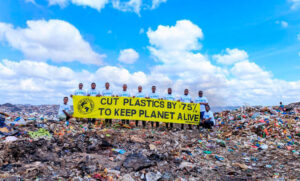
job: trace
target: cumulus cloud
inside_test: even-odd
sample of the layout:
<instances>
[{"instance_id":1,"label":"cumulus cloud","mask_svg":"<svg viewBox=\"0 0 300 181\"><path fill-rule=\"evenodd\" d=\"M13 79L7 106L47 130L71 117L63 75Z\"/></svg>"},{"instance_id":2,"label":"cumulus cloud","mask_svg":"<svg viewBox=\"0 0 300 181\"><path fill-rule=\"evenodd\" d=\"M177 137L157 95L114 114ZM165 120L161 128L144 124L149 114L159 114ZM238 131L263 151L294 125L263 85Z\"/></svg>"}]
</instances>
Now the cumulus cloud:
<instances>
[{"instance_id":1,"label":"cumulus cloud","mask_svg":"<svg viewBox=\"0 0 300 181\"><path fill-rule=\"evenodd\" d=\"M248 59L248 54L244 50L234 49L230 49L228 48L224 51L226 51L226 54L222 54L214 55L213 58L219 63L228 65Z\"/></svg>"},{"instance_id":2,"label":"cumulus cloud","mask_svg":"<svg viewBox=\"0 0 300 181\"><path fill-rule=\"evenodd\" d=\"M284 21L276 21L276 24L280 24L283 28L287 28L288 26L288 22Z\"/></svg>"},{"instance_id":3,"label":"cumulus cloud","mask_svg":"<svg viewBox=\"0 0 300 181\"><path fill-rule=\"evenodd\" d=\"M48 0L50 6L54 5L58 5L63 8L67 6L67 5L71 3L76 5L79 6L89 7L95 9L99 11L104 8L107 4L111 2L113 7L114 8L124 12L134 12L139 15L142 8L146 10L147 9L154 9L158 7L161 3L164 3L168 0L152 0L150 4L148 0L125 0L127 1L119 0ZM28 2L33 1L34 0L24 0Z\"/></svg>"},{"instance_id":4,"label":"cumulus cloud","mask_svg":"<svg viewBox=\"0 0 300 181\"><path fill-rule=\"evenodd\" d=\"M157 29L158 30L152 31L154 30L149 29L147 33L150 43L154 49L155 48L162 49L170 51L179 51L196 50L201 48L201 46L198 40L203 38L203 34L202 29L197 26L190 21L188 20L182 20L177 22L175 26L167 26L159 25Z\"/></svg>"},{"instance_id":5,"label":"cumulus cloud","mask_svg":"<svg viewBox=\"0 0 300 181\"><path fill-rule=\"evenodd\" d=\"M150 30L147 32L151 46L149 48L151 55L158 61L162 63L151 68L151 74L158 74L171 79L170 85L174 88L176 95L182 94L183 88L190 88L192 96L196 96L197 90L204 90L207 97L211 105L242 105L245 103L253 105L272 105L276 104L280 101L291 102L295 101L300 95L296 90L300 91L299 81L290 82L281 80L274 79L271 73L263 69L253 62L248 60L248 55L245 51L237 49L226 49L226 54L222 54L213 56L219 63L228 64L232 64L232 67L219 67L212 64L208 57L196 51L200 49L200 44L199 40L203 37L202 31L198 26L187 20L179 21L173 26L158 26L156 30Z\"/></svg>"},{"instance_id":6,"label":"cumulus cloud","mask_svg":"<svg viewBox=\"0 0 300 181\"><path fill-rule=\"evenodd\" d=\"M112 89L116 92L121 91L121 85L127 82L130 92L135 93L138 85L143 85L146 93L150 91L151 85L156 85L160 94L165 94L168 87L172 87L177 98L182 95L185 88L189 88L192 96L195 98L198 90L204 90L204 93L208 98L210 104L215 106L236 105L242 105L246 103L252 105L274 105L281 101L285 103L294 102L300 99L300 80L294 81L287 81L274 78L271 72L266 70L250 60L246 52L238 49L226 49L226 53L216 56L223 62L232 64L229 66L222 66L214 65L208 56L201 53L201 46L200 41L203 37L202 29L188 20L178 21L174 26L166 26L160 25L155 30L150 29L147 33L150 42L149 49L152 57L156 59L159 64L152 66L147 74L141 71L131 72L124 68L113 66L104 66L99 68L95 72L91 72L84 70L77 72L67 67L50 65L44 62L36 62L28 60L17 62L6 60L0 61L0 76L4 77L0 83L0 102L27 103L46 103L60 103L62 97L71 93L77 86L79 82L83 82L87 90L91 82L96 82L99 89L104 89L104 82L109 81L112 85ZM0 28L0 39L3 38L3 29L10 29L12 26L2 24L2 28ZM181 45L173 45L178 42Z\"/></svg>"},{"instance_id":7,"label":"cumulus cloud","mask_svg":"<svg viewBox=\"0 0 300 181\"><path fill-rule=\"evenodd\" d=\"M95 72L91 72L84 70L77 72L67 67L50 65L44 62L38 62L27 60L23 60L19 62L8 60L2 60L0 63L0 76L5 78L0 81L0 102L24 103L39 104L57 104L61 102L62 97L70 95L77 86L79 82L83 82L86 89L90 88L90 82L97 82L97 88L101 90L104 89L104 83L109 80L115 92L121 91L121 86L123 83L127 83L131 89L132 92L136 92L137 86L140 85L148 85L148 76L142 72L135 72L131 73L126 69L113 66L105 66L100 68Z\"/></svg>"},{"instance_id":8,"label":"cumulus cloud","mask_svg":"<svg viewBox=\"0 0 300 181\"><path fill-rule=\"evenodd\" d=\"M119 61L127 64L131 64L135 62L139 57L139 55L134 49L130 48L131 49L125 49L120 51L120 54L118 58Z\"/></svg>"},{"instance_id":9,"label":"cumulus cloud","mask_svg":"<svg viewBox=\"0 0 300 181\"><path fill-rule=\"evenodd\" d=\"M112 3L114 8L115 8L124 12L134 12L138 14L140 14L140 12L142 4L142 0L130 0L126 2L123 2L119 0L113 0Z\"/></svg>"},{"instance_id":10,"label":"cumulus cloud","mask_svg":"<svg viewBox=\"0 0 300 181\"><path fill-rule=\"evenodd\" d=\"M43 20L38 20L36 21L27 21L27 28L14 28L12 25L4 23L0 23L0 41L5 41L12 47L19 50L28 58L33 60L44 61L50 59L56 62L67 62L78 61L84 64L91 64L100 65L102 61L106 56L103 54L99 54L93 51L89 43L84 40L81 35L79 31L74 26L69 23L65 21L59 20L51 20L47 21Z\"/></svg>"},{"instance_id":11,"label":"cumulus cloud","mask_svg":"<svg viewBox=\"0 0 300 181\"><path fill-rule=\"evenodd\" d=\"M58 5L63 8L64 7L65 7L70 3L74 4L78 6L90 7L91 8L95 9L99 11L105 7L105 6L108 2L108 0L47 0L49 1L49 5Z\"/></svg>"}]
</instances>

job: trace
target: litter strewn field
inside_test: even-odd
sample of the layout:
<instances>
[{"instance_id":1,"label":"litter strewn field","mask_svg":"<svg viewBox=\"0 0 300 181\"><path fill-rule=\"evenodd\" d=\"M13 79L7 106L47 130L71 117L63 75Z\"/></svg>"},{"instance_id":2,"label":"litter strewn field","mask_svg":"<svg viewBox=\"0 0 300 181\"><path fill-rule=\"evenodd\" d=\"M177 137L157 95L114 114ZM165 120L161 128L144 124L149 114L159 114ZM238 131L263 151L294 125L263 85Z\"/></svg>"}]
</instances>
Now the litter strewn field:
<instances>
[{"instance_id":1,"label":"litter strewn field","mask_svg":"<svg viewBox=\"0 0 300 181\"><path fill-rule=\"evenodd\" d=\"M35 119L27 120L20 119L11 124L12 121L6 120L0 129L1 140L0 145L0 178L11 180L60 180L123 180L127 181L136 180L145 180L149 181L162 180L266 180L274 179L283 180L296 180L300 178L300 124L297 104L284 113L268 107L246 107L231 111L224 111L216 114L215 117L219 125L212 130L197 129L189 130L181 130L178 124L173 130L166 129L163 123L159 128L151 129L150 125L145 129L131 125L123 125L116 119L112 127L105 127L102 120L90 125L83 120L79 121L71 121L68 126L64 123L55 121ZM23 124L18 124L19 120Z\"/></svg>"}]
</instances>

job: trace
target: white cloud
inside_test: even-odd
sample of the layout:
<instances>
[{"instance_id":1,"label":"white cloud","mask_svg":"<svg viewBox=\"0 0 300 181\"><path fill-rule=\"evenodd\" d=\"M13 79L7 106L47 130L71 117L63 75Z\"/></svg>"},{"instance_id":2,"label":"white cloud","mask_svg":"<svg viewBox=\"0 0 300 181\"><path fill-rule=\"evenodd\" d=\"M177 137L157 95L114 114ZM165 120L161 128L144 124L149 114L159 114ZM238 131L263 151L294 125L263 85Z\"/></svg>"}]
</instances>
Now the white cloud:
<instances>
[{"instance_id":1,"label":"white cloud","mask_svg":"<svg viewBox=\"0 0 300 181\"><path fill-rule=\"evenodd\" d=\"M248 59L248 55L245 51L237 49L231 49L227 48L226 50L226 54L222 54L214 55L213 58L219 63L223 64L230 65L234 63Z\"/></svg>"},{"instance_id":2,"label":"white cloud","mask_svg":"<svg viewBox=\"0 0 300 181\"><path fill-rule=\"evenodd\" d=\"M288 22L284 21L276 21L276 24L280 24L283 28L287 28L288 26Z\"/></svg>"},{"instance_id":3,"label":"white cloud","mask_svg":"<svg viewBox=\"0 0 300 181\"><path fill-rule=\"evenodd\" d=\"M291 8L294 9L298 9L296 8L300 7L300 0L287 0L292 3L292 4Z\"/></svg>"},{"instance_id":4,"label":"white cloud","mask_svg":"<svg viewBox=\"0 0 300 181\"><path fill-rule=\"evenodd\" d=\"M154 9L158 7L161 3L164 3L168 0L152 0L152 7L150 8Z\"/></svg>"},{"instance_id":5,"label":"white cloud","mask_svg":"<svg viewBox=\"0 0 300 181\"><path fill-rule=\"evenodd\" d=\"M114 8L115 8L124 12L134 12L138 14L140 14L140 12L142 4L142 0L130 0L126 2L122 2L119 0L113 0L112 3Z\"/></svg>"},{"instance_id":6,"label":"white cloud","mask_svg":"<svg viewBox=\"0 0 300 181\"><path fill-rule=\"evenodd\" d=\"M68 0L47 0L49 1L49 5L59 5L60 7L64 7L68 4Z\"/></svg>"},{"instance_id":7,"label":"white cloud","mask_svg":"<svg viewBox=\"0 0 300 181\"><path fill-rule=\"evenodd\" d=\"M155 48L162 49L170 51L179 51L196 50L201 48L201 46L198 40L203 38L203 34L201 29L190 21L188 20L180 20L182 21L177 21L176 25L171 27L170 26L166 26L160 25L158 26L157 30L153 31L154 30L149 29L147 33L148 37L149 37L150 43L154 49Z\"/></svg>"},{"instance_id":8,"label":"white cloud","mask_svg":"<svg viewBox=\"0 0 300 181\"><path fill-rule=\"evenodd\" d=\"M83 70L80 72L76 72L67 67L61 66L62 67L50 65L44 62L38 62L27 60L23 60L19 62L16 62L8 60L2 60L0 63L0 76L5 78L0 81L0 95L1 93L0 102L2 103L6 102L19 103L44 104L57 104L61 103L63 97L71 94L73 89L77 88L78 82L83 82L86 90L90 88L90 83L95 82L97 83L97 88L103 91L106 80L110 82L113 90L117 93L122 90L121 89L122 84L127 83L132 92L136 92L138 85L148 85L148 76L142 72L138 72L130 73L127 69L111 66L105 66L100 68L94 73Z\"/></svg>"},{"instance_id":9,"label":"white cloud","mask_svg":"<svg viewBox=\"0 0 300 181\"><path fill-rule=\"evenodd\" d=\"M161 95L165 94L168 87L172 87L176 96L182 95L184 88L189 88L192 96L195 97L198 90L204 90L204 94L208 97L210 105L220 106L229 105L242 105L245 103L252 105L274 105L281 101L285 103L294 102L300 99L300 80L296 81L287 81L275 79L271 72L265 70L255 63L250 61L246 52L236 49L226 49L227 54L219 55L224 59L226 63L230 62L233 66L218 66L211 63L210 57L199 52L201 47L199 41L203 36L202 31L198 26L187 20L179 21L173 26L158 26L156 30L149 30L147 34L149 39L150 44L149 49L151 54L159 63L151 68L148 74L140 71L131 73L127 69L114 66L105 66L101 67L95 72L91 72L84 70L77 72L67 67L50 65L44 62L37 62L26 60L18 62L6 60L0 61L0 76L4 77L0 82L0 102L25 103L47 103L41 100L47 100L48 103L60 103L63 96L70 94L72 90L76 88L79 82L83 82L86 89L88 89L91 82L96 82L99 89L103 89L105 81L110 81L112 88L115 92L121 91L121 87L123 83L127 83L129 87L129 91L134 94L138 85L143 85L146 93L150 91L151 85L157 85L158 91ZM0 39L11 26L2 24L0 30ZM172 45L175 43L183 43L179 45ZM240 56L232 56L236 54Z\"/></svg>"},{"instance_id":10,"label":"white cloud","mask_svg":"<svg viewBox=\"0 0 300 181\"><path fill-rule=\"evenodd\" d=\"M67 5L71 3L76 5L79 6L89 7L95 9L99 11L104 8L107 4L111 2L113 7L114 8L124 12L134 12L139 15L142 8L146 10L149 9L154 9L158 7L162 3L164 3L168 0L151 0L151 4L146 0L125 0L127 1L119 0L48 0L50 6L54 5L58 5L63 8L67 6ZM24 0L27 1L34 1L32 0Z\"/></svg>"},{"instance_id":11,"label":"white cloud","mask_svg":"<svg viewBox=\"0 0 300 181\"><path fill-rule=\"evenodd\" d=\"M127 64L131 64L135 62L139 57L139 55L135 50L130 48L131 49L125 49L120 51L120 54L118 58L119 61Z\"/></svg>"},{"instance_id":12,"label":"white cloud","mask_svg":"<svg viewBox=\"0 0 300 181\"><path fill-rule=\"evenodd\" d=\"M13 28L13 26L9 24L4 23L0 23L0 41L6 41L10 46L23 52L26 57L30 59L37 60L42 60L44 61L50 59L56 62L67 62L78 61L84 64L93 64L100 65L105 56L94 52L88 42L83 39L79 31L74 26L69 23L65 21L59 20L51 20L47 21L43 20L39 20L35 21L27 21L27 28Z\"/></svg>"},{"instance_id":13,"label":"white cloud","mask_svg":"<svg viewBox=\"0 0 300 181\"><path fill-rule=\"evenodd\" d=\"M74 4L78 6L90 7L91 8L95 9L99 11L105 7L105 6L108 2L108 0L48 0L50 6L53 5L58 5L63 8L67 6L70 3Z\"/></svg>"},{"instance_id":14,"label":"white cloud","mask_svg":"<svg viewBox=\"0 0 300 181\"><path fill-rule=\"evenodd\" d=\"M191 89L191 94L195 97L198 90L204 90L207 97L211 105L242 105L246 103L253 105L277 105L279 101L290 102L296 101L300 96L300 88L299 81L290 82L281 80L274 79L271 73L264 70L256 64L248 60L248 55L245 51L237 49L226 49L226 54L214 56L218 62L228 64L233 64L232 68L228 67L220 67L213 65L207 56L195 51L199 50L200 44L199 40L203 37L202 31L198 26L185 19L183 27L179 20L175 26L164 26L160 25L156 30L150 30L147 32L151 46L149 48L151 55L161 64L152 67L151 74L158 74L171 79L171 82L167 86L172 86L176 94L180 95L185 88ZM164 83L162 87L166 86ZM177 44L180 44L178 48Z\"/></svg>"}]
</instances>

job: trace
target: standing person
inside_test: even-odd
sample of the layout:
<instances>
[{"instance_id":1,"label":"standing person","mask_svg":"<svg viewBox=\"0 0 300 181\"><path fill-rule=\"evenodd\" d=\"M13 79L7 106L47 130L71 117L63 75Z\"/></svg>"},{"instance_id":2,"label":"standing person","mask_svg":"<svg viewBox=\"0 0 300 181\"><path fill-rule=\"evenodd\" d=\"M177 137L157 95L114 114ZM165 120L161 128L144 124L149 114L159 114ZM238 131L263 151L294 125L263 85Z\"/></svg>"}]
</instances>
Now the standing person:
<instances>
[{"instance_id":1,"label":"standing person","mask_svg":"<svg viewBox=\"0 0 300 181\"><path fill-rule=\"evenodd\" d=\"M153 99L160 99L160 97L156 92L156 86L152 86L152 90L151 88L152 92L149 94L148 98ZM156 128L160 127L159 126L159 122L156 122ZM154 122L151 122L152 129L154 126Z\"/></svg>"},{"instance_id":2,"label":"standing person","mask_svg":"<svg viewBox=\"0 0 300 181\"><path fill-rule=\"evenodd\" d=\"M192 103L192 100L189 94L189 90L187 89L184 90L184 96L183 94L180 98L180 102L187 103ZM181 124L181 129L184 129L184 124ZM189 129L192 129L192 127L189 123Z\"/></svg>"},{"instance_id":3,"label":"standing person","mask_svg":"<svg viewBox=\"0 0 300 181\"><path fill-rule=\"evenodd\" d=\"M80 87L76 90L75 90L73 95L71 93L70 97L74 97L72 96L74 95L85 96L88 94L86 92L83 88L83 83L79 83L79 86L77 87Z\"/></svg>"},{"instance_id":4,"label":"standing person","mask_svg":"<svg viewBox=\"0 0 300 181\"><path fill-rule=\"evenodd\" d=\"M99 92L96 88L96 83L93 82L91 85L91 89L87 92L87 96L91 96L98 97L100 96L100 90Z\"/></svg>"},{"instance_id":5,"label":"standing person","mask_svg":"<svg viewBox=\"0 0 300 181\"><path fill-rule=\"evenodd\" d=\"M123 88L122 92L118 95L121 97L130 97L130 94L127 90L127 84L123 84ZM122 120L122 123L125 124L125 121L126 121L126 124L129 124L129 120L124 120Z\"/></svg>"},{"instance_id":6,"label":"standing person","mask_svg":"<svg viewBox=\"0 0 300 181\"><path fill-rule=\"evenodd\" d=\"M167 91L169 92L164 96L164 100L175 101L175 98L172 93L172 89L170 88L169 87ZM173 123L166 123L166 127L168 128L168 124L170 124L170 128L173 128Z\"/></svg>"},{"instance_id":7,"label":"standing person","mask_svg":"<svg viewBox=\"0 0 300 181\"><path fill-rule=\"evenodd\" d=\"M107 81L105 84L105 88L102 92L102 96L104 96L113 97L113 93L111 89L110 90L110 85ZM110 125L111 127L112 123L112 119L105 119L105 123Z\"/></svg>"},{"instance_id":8,"label":"standing person","mask_svg":"<svg viewBox=\"0 0 300 181\"><path fill-rule=\"evenodd\" d=\"M88 89L87 96L99 97L100 95L100 91L96 89L96 83L92 82L94 83L91 83L91 88L89 91ZM88 123L91 124L91 123L95 124L96 120L95 118L88 118Z\"/></svg>"},{"instance_id":9,"label":"standing person","mask_svg":"<svg viewBox=\"0 0 300 181\"><path fill-rule=\"evenodd\" d=\"M206 97L203 96L203 91L200 90L198 93L199 97L198 96L195 100L195 103L200 104L200 120L199 124L202 120L203 122L203 118L205 111L205 105L208 105L208 101ZM199 130L200 125L198 125L197 127Z\"/></svg>"},{"instance_id":10,"label":"standing person","mask_svg":"<svg viewBox=\"0 0 300 181\"><path fill-rule=\"evenodd\" d=\"M72 111L71 107L68 103L68 97L64 97L63 100L63 104L61 104L58 112L58 117L60 121L67 121L67 125L69 120L70 119L72 118Z\"/></svg>"},{"instance_id":11,"label":"standing person","mask_svg":"<svg viewBox=\"0 0 300 181\"><path fill-rule=\"evenodd\" d=\"M132 97L135 98L135 97L138 98L145 98L146 97L144 93L142 92L142 88L143 89L141 85L138 86L138 91L135 96ZM143 128L147 127L146 126L146 121L142 121ZM140 121L136 120L136 126L138 126L138 122Z\"/></svg>"},{"instance_id":12,"label":"standing person","mask_svg":"<svg viewBox=\"0 0 300 181\"><path fill-rule=\"evenodd\" d=\"M202 126L207 129L211 129L213 125L214 126L215 125L215 121L214 116L212 111L210 111L210 107L207 103L207 105L205 105L205 112L203 117Z\"/></svg>"}]
</instances>

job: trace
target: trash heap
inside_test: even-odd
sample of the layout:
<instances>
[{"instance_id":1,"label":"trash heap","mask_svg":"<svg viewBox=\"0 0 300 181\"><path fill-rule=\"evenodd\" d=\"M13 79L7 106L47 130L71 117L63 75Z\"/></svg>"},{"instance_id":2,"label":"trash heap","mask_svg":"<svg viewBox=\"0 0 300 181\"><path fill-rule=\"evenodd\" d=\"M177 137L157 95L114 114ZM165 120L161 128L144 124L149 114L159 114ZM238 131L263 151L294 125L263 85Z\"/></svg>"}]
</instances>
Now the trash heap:
<instances>
[{"instance_id":1,"label":"trash heap","mask_svg":"<svg viewBox=\"0 0 300 181\"><path fill-rule=\"evenodd\" d=\"M296 180L300 178L300 128L299 113L292 109L286 112L281 112L275 107L243 107L233 111L225 111L214 114L218 125L211 130L198 129L188 130L181 130L178 124L171 130L166 129L163 123L159 128L151 129L150 124L146 130L132 125L123 125L116 119L112 127L105 127L103 120L90 125L83 120L79 121L71 121L67 126L65 123L51 120L25 120L25 124L18 124L8 125L2 122L0 129L1 140L0 145L0 178L8 180L101 180L121 180L125 181L144 180L148 181L167 180L273 180Z\"/></svg>"}]
</instances>

